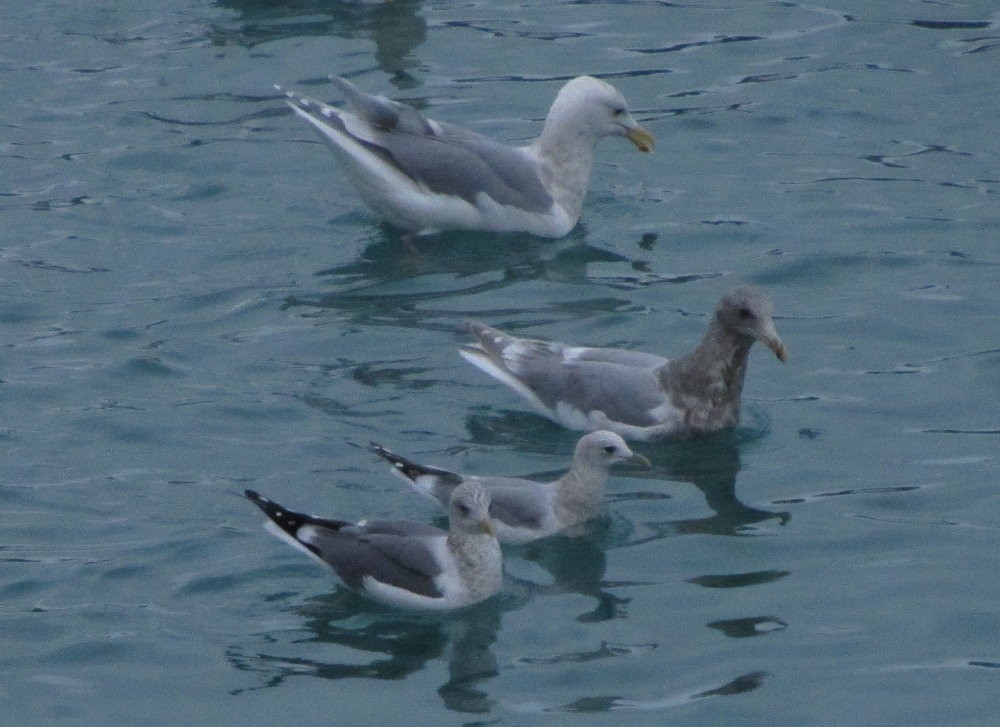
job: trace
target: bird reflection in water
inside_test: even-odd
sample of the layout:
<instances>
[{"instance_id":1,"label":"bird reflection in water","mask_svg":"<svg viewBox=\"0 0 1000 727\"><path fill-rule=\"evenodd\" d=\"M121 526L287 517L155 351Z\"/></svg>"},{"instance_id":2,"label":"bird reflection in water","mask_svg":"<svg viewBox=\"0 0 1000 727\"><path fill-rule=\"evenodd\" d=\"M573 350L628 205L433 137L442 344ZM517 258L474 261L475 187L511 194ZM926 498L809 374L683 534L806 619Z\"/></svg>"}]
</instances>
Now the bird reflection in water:
<instances>
[{"instance_id":1,"label":"bird reflection in water","mask_svg":"<svg viewBox=\"0 0 1000 727\"><path fill-rule=\"evenodd\" d=\"M390 2L365 2L345 0L297 0L290 2L263 0L217 0L217 6L235 11L239 15L234 18L222 19L211 25L208 35L213 44L221 46L234 45L253 47L272 41L303 37L369 38L375 45L374 57L379 69L386 73L397 88L404 89L418 85L409 72L421 63L412 53L426 41L427 23L418 13L423 0L394 0Z\"/></svg>"},{"instance_id":2,"label":"bird reflection in water","mask_svg":"<svg viewBox=\"0 0 1000 727\"><path fill-rule=\"evenodd\" d=\"M492 707L492 700L482 684L498 674L496 658L492 650L503 614L512 604L503 596L469 608L446 614L408 614L378 608L367 599L339 588L335 593L312 598L295 611L306 634L300 638L289 639L286 635L262 634L261 640L266 649L251 651L246 647L231 647L227 653L228 660L238 671L258 673L262 680L259 686L236 690L234 694L266 688L279 687L289 678L306 676L331 680L354 679L399 680L421 671L434 661L447 660L449 680L437 690L447 709L465 713L487 713ZM329 659L294 655L297 650L312 651L315 644L331 647ZM341 663L333 659L338 646L348 650Z\"/></svg>"},{"instance_id":3,"label":"bird reflection in water","mask_svg":"<svg viewBox=\"0 0 1000 727\"><path fill-rule=\"evenodd\" d=\"M781 525L786 525L792 515L786 511L772 511L749 506L740 501L736 493L737 478L741 468L740 446L755 437L753 432L742 427L735 430L682 439L665 446L641 448L642 453L652 461L652 468L646 472L632 474L637 477L646 477L691 483L700 490L713 514L707 517L687 519L644 522L641 527L651 531L650 535L639 537L627 544L636 545L677 534L747 535L754 533L753 524L775 520ZM630 499L626 494L619 499Z\"/></svg>"},{"instance_id":4,"label":"bird reflection in water","mask_svg":"<svg viewBox=\"0 0 1000 727\"><path fill-rule=\"evenodd\" d=\"M609 517L602 517L582 527L585 533L576 537L556 535L510 549L507 559L507 586L529 597L541 597L574 593L593 598L596 602L592 610L576 615L576 620L585 624L627 617L627 605L631 599L618 596L606 589L631 585L623 582L609 583L605 580L606 563L605 541L614 524ZM545 571L549 583L539 583L532 579L511 573L518 569L518 558L536 565Z\"/></svg>"}]
</instances>

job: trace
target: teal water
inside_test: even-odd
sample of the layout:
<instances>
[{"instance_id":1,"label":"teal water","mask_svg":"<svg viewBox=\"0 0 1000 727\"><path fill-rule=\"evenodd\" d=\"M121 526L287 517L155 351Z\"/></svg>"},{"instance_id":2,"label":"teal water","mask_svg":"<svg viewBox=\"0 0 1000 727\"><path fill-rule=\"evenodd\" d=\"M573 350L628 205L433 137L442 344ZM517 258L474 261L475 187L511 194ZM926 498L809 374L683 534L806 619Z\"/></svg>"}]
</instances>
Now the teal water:
<instances>
[{"instance_id":1,"label":"teal water","mask_svg":"<svg viewBox=\"0 0 1000 727\"><path fill-rule=\"evenodd\" d=\"M997 120L1000 19L992 2L913 3L399 2L388 4L168 1L155 4L8 3L0 12L2 100L0 199L1 460L0 497L0 722L13 725L340 724L995 725L1000 707L1000 526L998 481L1000 147ZM318 567L266 534L240 491L249 486L288 505L329 515L438 518L433 506L408 492L363 447L370 439L450 469L546 476L564 467L577 436L527 412L515 397L458 358L459 323L470 315L540 337L675 353L693 345L721 291L749 281L769 291L791 359L783 366L761 348L751 355L744 422L734 433L641 448L655 468L617 472L609 486L609 515L583 540L556 539L508 551L503 596L469 612L439 617L391 613L342 590ZM660 144L648 158L618 139L604 142L580 227L561 241L455 232L420 241L413 252L358 204L328 153L271 89L277 82L330 98L327 73L350 74L365 89L412 100L431 115L516 143L533 138L562 79L585 71L612 79Z\"/></svg>"}]
</instances>

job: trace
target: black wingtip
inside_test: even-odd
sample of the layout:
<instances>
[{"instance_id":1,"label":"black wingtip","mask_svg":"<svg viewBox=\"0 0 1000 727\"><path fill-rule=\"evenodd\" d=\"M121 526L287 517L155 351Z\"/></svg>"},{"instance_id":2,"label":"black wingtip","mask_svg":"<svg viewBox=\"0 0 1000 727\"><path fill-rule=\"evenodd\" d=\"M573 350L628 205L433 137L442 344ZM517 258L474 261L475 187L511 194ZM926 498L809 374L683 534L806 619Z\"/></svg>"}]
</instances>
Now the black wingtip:
<instances>
[{"instance_id":1,"label":"black wingtip","mask_svg":"<svg viewBox=\"0 0 1000 727\"><path fill-rule=\"evenodd\" d=\"M410 461L375 442L370 442L370 450L384 459L398 469L402 470L413 465Z\"/></svg>"},{"instance_id":2,"label":"black wingtip","mask_svg":"<svg viewBox=\"0 0 1000 727\"><path fill-rule=\"evenodd\" d=\"M338 530L351 524L347 521L313 516L300 512L292 511L252 490L244 490L244 495L260 509L270 520L284 531L294 537L299 528L305 525L314 525L332 530Z\"/></svg>"},{"instance_id":3,"label":"black wingtip","mask_svg":"<svg viewBox=\"0 0 1000 727\"><path fill-rule=\"evenodd\" d=\"M398 472L410 480L414 480L422 474L427 474L434 473L434 469L418 464L399 455L372 441L371 446L371 450L383 458Z\"/></svg>"},{"instance_id":4,"label":"black wingtip","mask_svg":"<svg viewBox=\"0 0 1000 727\"><path fill-rule=\"evenodd\" d=\"M250 489L244 490L244 496L263 511L270 517L272 511L283 509L271 500Z\"/></svg>"},{"instance_id":5,"label":"black wingtip","mask_svg":"<svg viewBox=\"0 0 1000 727\"><path fill-rule=\"evenodd\" d=\"M243 494L264 513L268 519L290 535L294 536L299 527L306 523L311 518L300 513L287 510L282 506L252 490L248 489Z\"/></svg>"},{"instance_id":6,"label":"black wingtip","mask_svg":"<svg viewBox=\"0 0 1000 727\"><path fill-rule=\"evenodd\" d=\"M267 515L270 519L274 520L284 527L284 521L297 514L287 511L284 507L252 490L248 489L243 493L247 498Z\"/></svg>"},{"instance_id":7,"label":"black wingtip","mask_svg":"<svg viewBox=\"0 0 1000 727\"><path fill-rule=\"evenodd\" d=\"M405 459L381 445L375 442L370 442L370 451L378 455L391 463L395 464L396 462L405 461Z\"/></svg>"},{"instance_id":8,"label":"black wingtip","mask_svg":"<svg viewBox=\"0 0 1000 727\"><path fill-rule=\"evenodd\" d=\"M387 461L397 473L414 483L420 476L431 476L439 478L441 482L454 486L460 485L464 478L460 474L436 467L415 462L373 443L373 450Z\"/></svg>"}]
</instances>

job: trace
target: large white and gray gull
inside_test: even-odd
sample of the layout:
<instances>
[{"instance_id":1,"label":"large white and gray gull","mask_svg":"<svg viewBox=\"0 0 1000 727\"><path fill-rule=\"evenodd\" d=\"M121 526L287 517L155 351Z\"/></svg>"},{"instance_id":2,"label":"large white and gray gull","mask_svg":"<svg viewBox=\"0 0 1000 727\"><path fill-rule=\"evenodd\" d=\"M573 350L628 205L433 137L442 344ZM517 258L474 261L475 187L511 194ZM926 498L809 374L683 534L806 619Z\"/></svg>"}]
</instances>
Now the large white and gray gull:
<instances>
[{"instance_id":1,"label":"large white and gray gull","mask_svg":"<svg viewBox=\"0 0 1000 727\"><path fill-rule=\"evenodd\" d=\"M449 498L456 489L466 483L475 483L487 489L491 497L490 513L500 542L518 544L549 536L592 519L602 512L608 471L612 465L628 461L651 466L646 458L633 452L619 435L609 431L596 431L582 437L577 444L570 469L554 482L540 482L519 478L463 474L415 463L373 442L372 450L387 460L393 467L394 472L409 483L414 490L441 505L447 505Z\"/></svg>"},{"instance_id":2,"label":"large white and gray gull","mask_svg":"<svg viewBox=\"0 0 1000 727\"><path fill-rule=\"evenodd\" d=\"M548 114L541 136L528 146L509 147L457 126L425 118L413 107L383 97L366 94L342 78L332 78L350 110L340 109L279 87L291 108L313 127L343 162L361 199L382 218L405 231L420 234L456 229L530 233L546 237L562 237L577 224L593 164L595 144L605 136L623 136L644 152L652 150L654 137L635 121L622 94L607 82L583 75L568 82L560 90Z\"/></svg>"},{"instance_id":3,"label":"large white and gray gull","mask_svg":"<svg viewBox=\"0 0 1000 727\"><path fill-rule=\"evenodd\" d=\"M483 487L471 482L454 489L448 503L450 524L448 532L426 524L403 520L349 522L318 517L291 511L251 490L244 494L268 516L265 529L335 572L346 585L384 604L404 609L445 610L467 606L489 598L500 591L502 583L501 551L489 514L489 495Z\"/></svg>"},{"instance_id":4,"label":"large white and gray gull","mask_svg":"<svg viewBox=\"0 0 1000 727\"><path fill-rule=\"evenodd\" d=\"M692 351L673 360L652 354L619 349L572 346L561 343L516 338L478 322L470 322L467 327L478 342L459 351L468 362L507 385L527 400L541 414L572 429L589 430L608 429L630 439L653 440L677 435L710 432L734 426L739 422L742 391L749 352L753 343L759 340L769 347L781 361L786 361L787 351L774 326L770 298L754 288L744 287L731 291L720 300L701 343Z\"/></svg>"}]
</instances>

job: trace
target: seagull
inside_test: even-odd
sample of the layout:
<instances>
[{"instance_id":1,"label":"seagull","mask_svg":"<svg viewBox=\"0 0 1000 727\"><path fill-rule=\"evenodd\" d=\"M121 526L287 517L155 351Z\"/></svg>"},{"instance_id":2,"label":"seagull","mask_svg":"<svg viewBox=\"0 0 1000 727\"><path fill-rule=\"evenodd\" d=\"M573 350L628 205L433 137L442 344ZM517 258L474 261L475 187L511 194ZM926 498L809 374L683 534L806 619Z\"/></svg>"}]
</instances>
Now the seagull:
<instances>
[{"instance_id":1,"label":"seagull","mask_svg":"<svg viewBox=\"0 0 1000 727\"><path fill-rule=\"evenodd\" d=\"M466 324L477 342L459 350L464 359L519 393L541 414L569 428L580 430L608 429L632 440L657 440L677 435L711 432L735 426L739 420L742 391L749 351L754 342L760 340L784 363L788 353L773 324L771 303L767 296L754 288L744 287L729 292L719 302L702 341L693 351L674 359L629 350L584 347L514 337L475 321Z\"/></svg>"},{"instance_id":2,"label":"seagull","mask_svg":"<svg viewBox=\"0 0 1000 727\"><path fill-rule=\"evenodd\" d=\"M544 237L563 237L576 226L588 184L597 142L605 136L624 136L643 152L652 150L655 138L635 121L622 94L606 81L582 75L564 84L552 105L539 138L527 146L509 147L463 128L423 117L415 108L383 97L366 94L344 78L330 77L351 110L340 109L277 86L294 112L311 125L342 161L363 201L385 220L408 233L418 235L456 229L530 233Z\"/></svg>"},{"instance_id":3,"label":"seagull","mask_svg":"<svg viewBox=\"0 0 1000 727\"><path fill-rule=\"evenodd\" d=\"M452 493L465 483L476 483L488 491L491 499L490 512L500 542L518 544L549 536L590 520L602 512L605 486L610 465L629 461L650 466L649 460L633 452L619 435L609 431L596 431L582 437L577 444L570 469L557 480L544 483L518 478L462 474L415 463L375 443L371 443L371 449L390 463L395 473L408 482L414 490L445 507Z\"/></svg>"},{"instance_id":4,"label":"seagull","mask_svg":"<svg viewBox=\"0 0 1000 727\"><path fill-rule=\"evenodd\" d=\"M246 490L244 495L267 515L265 529L329 568L349 587L385 605L412 610L445 610L461 608L489 598L500 591L502 583L501 551L489 515L489 495L483 487L469 483L454 489L448 504L450 527L448 532L423 523L402 520L346 522L293 512L251 490Z\"/></svg>"}]
</instances>

